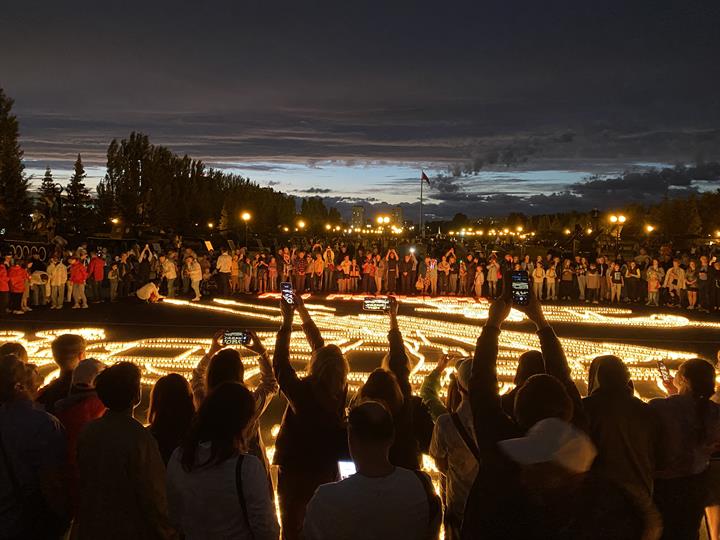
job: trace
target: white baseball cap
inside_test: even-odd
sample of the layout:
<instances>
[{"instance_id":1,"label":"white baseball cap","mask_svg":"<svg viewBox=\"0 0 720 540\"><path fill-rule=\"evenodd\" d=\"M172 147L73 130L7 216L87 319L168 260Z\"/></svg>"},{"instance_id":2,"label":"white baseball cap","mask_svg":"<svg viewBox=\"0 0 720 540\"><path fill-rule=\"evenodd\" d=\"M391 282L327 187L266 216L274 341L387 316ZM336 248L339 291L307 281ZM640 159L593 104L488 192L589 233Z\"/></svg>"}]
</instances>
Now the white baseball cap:
<instances>
[{"instance_id":1,"label":"white baseball cap","mask_svg":"<svg viewBox=\"0 0 720 540\"><path fill-rule=\"evenodd\" d=\"M523 465L528 465L552 462L576 473L583 473L589 470L597 454L597 450L589 437L569 423L557 418L546 418L536 423L527 433L525 437L500 441L499 445L503 452L516 462Z\"/></svg>"}]
</instances>

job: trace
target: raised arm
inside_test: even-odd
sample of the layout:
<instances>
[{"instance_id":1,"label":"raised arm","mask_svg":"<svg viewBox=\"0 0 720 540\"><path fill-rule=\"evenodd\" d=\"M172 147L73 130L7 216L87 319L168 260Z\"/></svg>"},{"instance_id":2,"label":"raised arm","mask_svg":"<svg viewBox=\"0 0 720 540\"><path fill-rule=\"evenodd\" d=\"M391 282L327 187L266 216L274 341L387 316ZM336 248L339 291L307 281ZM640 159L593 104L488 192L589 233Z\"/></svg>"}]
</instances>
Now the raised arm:
<instances>
[{"instance_id":1,"label":"raised arm","mask_svg":"<svg viewBox=\"0 0 720 540\"><path fill-rule=\"evenodd\" d=\"M427 408L432 418L433 422L437 421L437 418L443 414L448 413L448 410L440 397L441 383L442 374L449 363L450 355L443 355L438 362L436 368L429 373L425 378L420 388L419 393L423 403Z\"/></svg>"},{"instance_id":2,"label":"raised arm","mask_svg":"<svg viewBox=\"0 0 720 540\"><path fill-rule=\"evenodd\" d=\"M498 352L498 341L501 323L508 317L511 306L500 297L491 306L487 321L477 341L474 357L469 388L469 392L475 430L478 446L482 456L490 462L497 462L502 461L496 442L518 435L517 430L512 420L503 412L499 395L496 365Z\"/></svg>"},{"instance_id":3,"label":"raised arm","mask_svg":"<svg viewBox=\"0 0 720 540\"><path fill-rule=\"evenodd\" d=\"M412 395L412 389L409 381L410 369L410 362L405 347L404 341L398 325L397 316L399 305L395 298L391 296L389 313L390 329L388 334L389 346L388 364L387 368L395 374L402 392L406 398Z\"/></svg>"},{"instance_id":4,"label":"raised arm","mask_svg":"<svg viewBox=\"0 0 720 540\"><path fill-rule=\"evenodd\" d=\"M207 393L206 378L207 371L210 360L222 347L219 340L222 338L223 331L221 330L214 334L210 347L207 352L202 358L192 372L190 383L196 408L198 408L205 398Z\"/></svg>"},{"instance_id":5,"label":"raised arm","mask_svg":"<svg viewBox=\"0 0 720 540\"><path fill-rule=\"evenodd\" d=\"M302 322L302 326L308 342L313 352L326 344L325 343L319 330L310 315L300 295L298 294L293 294L294 304Z\"/></svg>"},{"instance_id":6,"label":"raised arm","mask_svg":"<svg viewBox=\"0 0 720 540\"><path fill-rule=\"evenodd\" d=\"M280 304L283 320L280 328L277 334L275 347L273 357L273 370L276 378L282 391L288 400L292 401L296 393L300 391L300 380L290 362L290 341L291 337L294 312L294 305L289 304L281 299Z\"/></svg>"},{"instance_id":7,"label":"raised arm","mask_svg":"<svg viewBox=\"0 0 720 540\"><path fill-rule=\"evenodd\" d=\"M528 306L524 307L518 306L536 326L541 348L546 373L555 377L564 385L574 405L573 424L582 429L588 428L580 394L572 378L567 359L561 344L554 331L545 318L540 304L532 294Z\"/></svg>"},{"instance_id":8,"label":"raised arm","mask_svg":"<svg viewBox=\"0 0 720 540\"><path fill-rule=\"evenodd\" d=\"M258 364L260 371L260 382L254 390L254 395L256 403L256 409L258 414L262 414L269 404L272 398L278 391L278 383L275 377L267 350L260 339L255 332L249 332L251 339L246 348L258 355Z\"/></svg>"}]
</instances>

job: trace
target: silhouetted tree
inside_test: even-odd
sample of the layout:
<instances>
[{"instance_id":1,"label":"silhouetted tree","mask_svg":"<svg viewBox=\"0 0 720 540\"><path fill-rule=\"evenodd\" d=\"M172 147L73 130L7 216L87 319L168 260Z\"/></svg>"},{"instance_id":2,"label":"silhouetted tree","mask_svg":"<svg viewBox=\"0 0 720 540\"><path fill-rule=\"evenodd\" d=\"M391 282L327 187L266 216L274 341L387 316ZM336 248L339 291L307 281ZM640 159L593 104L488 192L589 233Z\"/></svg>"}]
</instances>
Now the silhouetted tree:
<instances>
[{"instance_id":1,"label":"silhouetted tree","mask_svg":"<svg viewBox=\"0 0 720 540\"><path fill-rule=\"evenodd\" d=\"M11 112L14 101L6 96L4 92L0 87L0 225L4 227L21 229L30 222L31 201L28 193L29 179L24 175L23 154L18 141L19 131L17 118Z\"/></svg>"},{"instance_id":2,"label":"silhouetted tree","mask_svg":"<svg viewBox=\"0 0 720 540\"><path fill-rule=\"evenodd\" d=\"M74 171L66 188L66 203L67 217L70 221L69 228L75 232L81 232L87 230L89 212L91 200L90 193L84 182L86 175L80 154L79 153L74 165Z\"/></svg>"}]
</instances>

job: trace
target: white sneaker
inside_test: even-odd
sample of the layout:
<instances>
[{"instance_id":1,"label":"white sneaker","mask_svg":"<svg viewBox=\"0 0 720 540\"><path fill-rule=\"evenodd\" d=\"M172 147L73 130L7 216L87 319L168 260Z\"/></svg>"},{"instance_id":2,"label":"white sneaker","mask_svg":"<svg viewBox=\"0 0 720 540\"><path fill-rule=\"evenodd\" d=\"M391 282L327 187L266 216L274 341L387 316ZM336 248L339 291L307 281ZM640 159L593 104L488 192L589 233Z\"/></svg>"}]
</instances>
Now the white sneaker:
<instances>
[{"instance_id":1,"label":"white sneaker","mask_svg":"<svg viewBox=\"0 0 720 540\"><path fill-rule=\"evenodd\" d=\"M15 310L11 312L16 315L24 315L25 313L24 311L20 310Z\"/></svg>"},{"instance_id":2,"label":"white sneaker","mask_svg":"<svg viewBox=\"0 0 720 540\"><path fill-rule=\"evenodd\" d=\"M201 297L197 297L195 298L194 298L190 301L197 302L201 300Z\"/></svg>"},{"instance_id":3,"label":"white sneaker","mask_svg":"<svg viewBox=\"0 0 720 540\"><path fill-rule=\"evenodd\" d=\"M74 305L73 304L72 309L78 309L81 307L78 305Z\"/></svg>"}]
</instances>

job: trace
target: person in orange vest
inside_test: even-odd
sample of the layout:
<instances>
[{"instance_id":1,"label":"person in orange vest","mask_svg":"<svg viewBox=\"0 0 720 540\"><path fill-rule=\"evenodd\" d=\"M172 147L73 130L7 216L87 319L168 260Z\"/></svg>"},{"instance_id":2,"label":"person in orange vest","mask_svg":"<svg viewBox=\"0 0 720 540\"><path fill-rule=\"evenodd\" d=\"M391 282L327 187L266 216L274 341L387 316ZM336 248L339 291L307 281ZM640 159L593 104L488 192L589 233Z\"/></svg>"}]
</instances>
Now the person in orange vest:
<instances>
[{"instance_id":1,"label":"person in orange vest","mask_svg":"<svg viewBox=\"0 0 720 540\"><path fill-rule=\"evenodd\" d=\"M88 276L87 270L83 263L77 258L70 258L70 280L72 287L73 309L84 308L88 308L87 298L85 294L85 286Z\"/></svg>"},{"instance_id":2,"label":"person in orange vest","mask_svg":"<svg viewBox=\"0 0 720 540\"><path fill-rule=\"evenodd\" d=\"M95 304L101 302L101 286L104 276L105 262L100 253L96 253L91 258L87 269L88 273L88 282L90 286L91 296Z\"/></svg>"},{"instance_id":3,"label":"person in orange vest","mask_svg":"<svg viewBox=\"0 0 720 540\"><path fill-rule=\"evenodd\" d=\"M8 269L4 263L0 263L0 317L4 315L8 311L9 301L9 282Z\"/></svg>"},{"instance_id":4,"label":"person in orange vest","mask_svg":"<svg viewBox=\"0 0 720 540\"><path fill-rule=\"evenodd\" d=\"M29 280L29 277L22 260L16 260L13 266L11 266L8 272L10 299L10 305L13 314L22 315L26 312L22 310L22 298L25 291L26 282Z\"/></svg>"}]
</instances>

